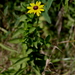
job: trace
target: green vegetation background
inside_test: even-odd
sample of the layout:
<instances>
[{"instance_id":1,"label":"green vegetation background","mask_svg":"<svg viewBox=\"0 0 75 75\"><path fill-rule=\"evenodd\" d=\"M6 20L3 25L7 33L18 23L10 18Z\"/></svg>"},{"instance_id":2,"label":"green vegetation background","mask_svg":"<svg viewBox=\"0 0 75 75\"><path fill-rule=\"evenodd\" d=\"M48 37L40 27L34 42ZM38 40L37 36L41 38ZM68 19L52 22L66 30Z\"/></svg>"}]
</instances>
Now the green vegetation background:
<instances>
[{"instance_id":1,"label":"green vegetation background","mask_svg":"<svg viewBox=\"0 0 75 75\"><path fill-rule=\"evenodd\" d=\"M0 3L0 75L75 75L75 0L36 0L2 0ZM45 11L38 17L36 15L32 14L27 14L27 6L29 6L29 3L33 2L37 2L35 1L40 1L45 5L44 7Z\"/></svg>"}]
</instances>

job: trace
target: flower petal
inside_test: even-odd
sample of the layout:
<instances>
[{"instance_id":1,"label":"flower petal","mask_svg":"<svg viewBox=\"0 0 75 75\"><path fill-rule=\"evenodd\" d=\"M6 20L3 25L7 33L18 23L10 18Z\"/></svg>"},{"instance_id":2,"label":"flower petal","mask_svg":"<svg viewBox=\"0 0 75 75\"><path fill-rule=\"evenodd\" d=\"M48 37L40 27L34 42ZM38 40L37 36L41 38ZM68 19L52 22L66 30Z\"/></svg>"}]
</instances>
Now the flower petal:
<instances>
[{"instance_id":1,"label":"flower petal","mask_svg":"<svg viewBox=\"0 0 75 75\"><path fill-rule=\"evenodd\" d=\"M38 11L34 10L34 14Z\"/></svg>"},{"instance_id":2,"label":"flower petal","mask_svg":"<svg viewBox=\"0 0 75 75\"><path fill-rule=\"evenodd\" d=\"M44 11L44 9L40 9L40 11Z\"/></svg>"},{"instance_id":3,"label":"flower petal","mask_svg":"<svg viewBox=\"0 0 75 75\"><path fill-rule=\"evenodd\" d=\"M39 10L36 11L39 13L41 13L41 11Z\"/></svg>"},{"instance_id":4,"label":"flower petal","mask_svg":"<svg viewBox=\"0 0 75 75\"><path fill-rule=\"evenodd\" d=\"M45 6L40 4L42 3L39 1L35 2L37 3L30 3L30 6L26 8L30 10L26 13L33 13L37 15L38 16L40 16L42 10L43 11L44 11L43 7ZM38 8L36 10L33 8L37 6Z\"/></svg>"},{"instance_id":5,"label":"flower petal","mask_svg":"<svg viewBox=\"0 0 75 75\"><path fill-rule=\"evenodd\" d=\"M38 15L36 16L40 16L40 13L37 12L36 14Z\"/></svg>"},{"instance_id":6,"label":"flower petal","mask_svg":"<svg viewBox=\"0 0 75 75\"><path fill-rule=\"evenodd\" d=\"M27 7L27 9L32 9L32 7Z\"/></svg>"},{"instance_id":7,"label":"flower petal","mask_svg":"<svg viewBox=\"0 0 75 75\"><path fill-rule=\"evenodd\" d=\"M40 5L39 8L43 8L44 6L45 5Z\"/></svg>"},{"instance_id":8,"label":"flower petal","mask_svg":"<svg viewBox=\"0 0 75 75\"><path fill-rule=\"evenodd\" d=\"M26 13L33 13L33 10L30 10Z\"/></svg>"},{"instance_id":9,"label":"flower petal","mask_svg":"<svg viewBox=\"0 0 75 75\"><path fill-rule=\"evenodd\" d=\"M36 5L34 3L30 3L30 4L32 7Z\"/></svg>"},{"instance_id":10,"label":"flower petal","mask_svg":"<svg viewBox=\"0 0 75 75\"><path fill-rule=\"evenodd\" d=\"M39 5L42 3L37 1L36 4L36 5L40 6Z\"/></svg>"}]
</instances>

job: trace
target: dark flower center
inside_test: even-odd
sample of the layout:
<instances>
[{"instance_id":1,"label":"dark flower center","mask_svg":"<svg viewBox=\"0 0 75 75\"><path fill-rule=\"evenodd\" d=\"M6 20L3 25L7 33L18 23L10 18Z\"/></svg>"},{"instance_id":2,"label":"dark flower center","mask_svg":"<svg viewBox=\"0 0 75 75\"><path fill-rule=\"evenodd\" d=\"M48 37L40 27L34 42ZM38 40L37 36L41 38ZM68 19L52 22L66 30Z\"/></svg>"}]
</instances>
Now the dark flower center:
<instances>
[{"instance_id":1,"label":"dark flower center","mask_svg":"<svg viewBox=\"0 0 75 75\"><path fill-rule=\"evenodd\" d=\"M34 6L33 9L36 10L38 9L38 6Z\"/></svg>"}]
</instances>

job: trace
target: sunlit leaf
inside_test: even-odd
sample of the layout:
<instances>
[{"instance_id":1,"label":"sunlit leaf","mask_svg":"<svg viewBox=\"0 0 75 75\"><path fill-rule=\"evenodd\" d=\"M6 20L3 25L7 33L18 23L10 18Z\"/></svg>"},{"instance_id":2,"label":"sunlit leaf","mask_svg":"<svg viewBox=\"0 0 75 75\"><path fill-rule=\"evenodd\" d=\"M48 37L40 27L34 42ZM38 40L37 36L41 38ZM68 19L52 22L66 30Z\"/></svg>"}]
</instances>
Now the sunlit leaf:
<instances>
[{"instance_id":1,"label":"sunlit leaf","mask_svg":"<svg viewBox=\"0 0 75 75\"><path fill-rule=\"evenodd\" d=\"M24 57L22 58L21 58L15 62L12 66L15 66L20 65L27 62L29 59L29 58Z\"/></svg>"},{"instance_id":2,"label":"sunlit leaf","mask_svg":"<svg viewBox=\"0 0 75 75\"><path fill-rule=\"evenodd\" d=\"M5 50L12 52L18 52L16 50L12 49L11 48L6 46L1 43L0 42L0 47L4 49Z\"/></svg>"}]
</instances>

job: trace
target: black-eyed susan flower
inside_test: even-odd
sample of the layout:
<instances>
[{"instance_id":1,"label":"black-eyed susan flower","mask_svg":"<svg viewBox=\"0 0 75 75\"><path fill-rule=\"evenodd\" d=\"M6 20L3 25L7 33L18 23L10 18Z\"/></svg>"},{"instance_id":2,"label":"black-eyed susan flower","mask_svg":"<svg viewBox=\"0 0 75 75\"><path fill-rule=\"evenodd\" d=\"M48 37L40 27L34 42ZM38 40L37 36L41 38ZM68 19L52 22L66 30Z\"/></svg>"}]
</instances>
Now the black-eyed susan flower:
<instances>
[{"instance_id":1,"label":"black-eyed susan flower","mask_svg":"<svg viewBox=\"0 0 75 75\"><path fill-rule=\"evenodd\" d=\"M30 3L30 6L26 8L29 9L27 13L33 13L37 15L38 16L40 16L42 10L43 12L44 10L43 6L44 7L45 6L40 4L42 3L38 1L35 3Z\"/></svg>"}]
</instances>

